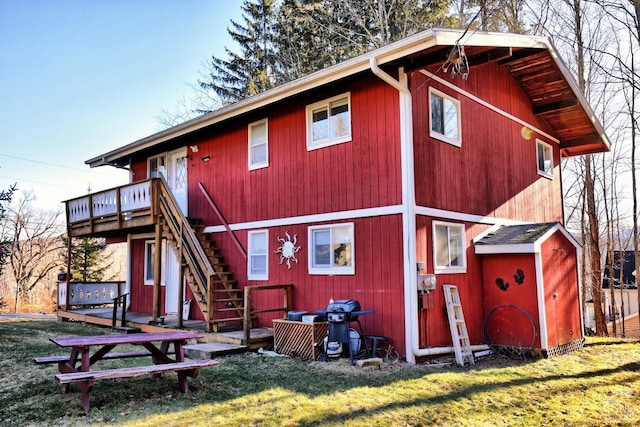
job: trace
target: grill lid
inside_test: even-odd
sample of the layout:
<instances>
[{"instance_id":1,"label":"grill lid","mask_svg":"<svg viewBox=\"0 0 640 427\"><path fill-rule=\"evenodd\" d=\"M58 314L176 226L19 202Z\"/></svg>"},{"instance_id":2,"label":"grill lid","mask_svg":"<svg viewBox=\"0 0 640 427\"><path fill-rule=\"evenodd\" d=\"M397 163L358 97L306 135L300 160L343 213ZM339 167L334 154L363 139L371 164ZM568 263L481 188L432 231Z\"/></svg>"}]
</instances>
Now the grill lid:
<instances>
[{"instance_id":1,"label":"grill lid","mask_svg":"<svg viewBox=\"0 0 640 427\"><path fill-rule=\"evenodd\" d=\"M362 310L359 301L350 299L348 300L337 300L329 304L327 308L327 312L342 312L349 313L358 311Z\"/></svg>"}]
</instances>

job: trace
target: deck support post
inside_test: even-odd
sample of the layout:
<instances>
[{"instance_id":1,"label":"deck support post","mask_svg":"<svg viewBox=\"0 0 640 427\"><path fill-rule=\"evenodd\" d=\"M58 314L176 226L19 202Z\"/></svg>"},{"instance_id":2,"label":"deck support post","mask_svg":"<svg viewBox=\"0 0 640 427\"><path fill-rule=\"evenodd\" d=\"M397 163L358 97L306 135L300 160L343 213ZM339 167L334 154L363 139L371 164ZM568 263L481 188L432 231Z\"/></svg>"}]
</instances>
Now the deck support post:
<instances>
[{"instance_id":1,"label":"deck support post","mask_svg":"<svg viewBox=\"0 0 640 427\"><path fill-rule=\"evenodd\" d=\"M155 242L154 265L154 274L153 297L153 316L152 320L155 324L160 314L161 288L161 276L162 268L161 270L162 250L162 225L160 220L157 220L155 224Z\"/></svg>"}]
</instances>

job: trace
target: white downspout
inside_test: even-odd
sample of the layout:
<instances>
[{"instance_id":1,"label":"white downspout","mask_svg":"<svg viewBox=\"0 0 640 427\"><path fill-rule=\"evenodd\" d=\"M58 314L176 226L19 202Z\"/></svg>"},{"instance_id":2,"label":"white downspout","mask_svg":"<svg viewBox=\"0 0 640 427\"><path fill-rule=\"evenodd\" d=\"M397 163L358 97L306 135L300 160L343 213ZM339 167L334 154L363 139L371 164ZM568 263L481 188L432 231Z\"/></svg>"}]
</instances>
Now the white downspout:
<instances>
[{"instance_id":1,"label":"white downspout","mask_svg":"<svg viewBox=\"0 0 640 427\"><path fill-rule=\"evenodd\" d=\"M379 68L376 58L372 56L369 61L372 73L399 91L399 107L401 158L402 200L402 215L404 250L404 284L405 328L405 352L408 363L415 364L414 349L418 340L417 301L417 280L416 241L415 189L414 176L412 108L412 97L407 85L407 77L402 68L398 70L400 82Z\"/></svg>"},{"instance_id":2,"label":"white downspout","mask_svg":"<svg viewBox=\"0 0 640 427\"><path fill-rule=\"evenodd\" d=\"M404 290L406 342L405 352L408 363L415 364L415 357L452 353L455 349L451 346L423 348L419 348L419 338L417 292L416 228L416 213L414 167L412 97L411 93L408 87L407 76L402 67L398 69L399 79L398 81L378 67L376 58L372 56L369 61L372 73L399 91L400 131L401 149L402 199L402 215L404 244ZM472 351L487 350L488 345L475 345L471 347Z\"/></svg>"}]
</instances>

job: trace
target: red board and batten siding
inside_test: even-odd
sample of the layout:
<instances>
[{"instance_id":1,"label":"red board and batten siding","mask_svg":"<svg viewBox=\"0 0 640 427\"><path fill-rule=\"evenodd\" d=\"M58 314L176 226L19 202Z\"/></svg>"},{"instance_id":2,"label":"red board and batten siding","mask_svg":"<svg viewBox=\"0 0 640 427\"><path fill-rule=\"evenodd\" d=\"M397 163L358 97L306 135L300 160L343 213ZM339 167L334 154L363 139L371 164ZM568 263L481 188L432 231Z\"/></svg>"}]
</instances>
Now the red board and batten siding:
<instances>
[{"instance_id":1,"label":"red board and batten siding","mask_svg":"<svg viewBox=\"0 0 640 427\"><path fill-rule=\"evenodd\" d=\"M135 312L151 312L153 308L153 285L145 285L144 274L145 276L145 243L146 239L135 239L131 241L131 251L130 255L132 260L140 260L140 262L131 262L131 294L129 310ZM165 287L161 285L161 300L160 304L161 312L164 313L165 305Z\"/></svg>"},{"instance_id":2,"label":"red board and batten siding","mask_svg":"<svg viewBox=\"0 0 640 427\"><path fill-rule=\"evenodd\" d=\"M540 320L538 298L535 258L533 254L503 254L499 255L481 256L483 271L485 316L491 314L487 321L487 338L491 344L528 348L530 345L534 348L540 348ZM522 284L517 284L512 276L519 270L524 272L524 280ZM504 290L500 289L495 282L499 278L510 285Z\"/></svg>"},{"instance_id":3,"label":"red board and batten siding","mask_svg":"<svg viewBox=\"0 0 640 427\"><path fill-rule=\"evenodd\" d=\"M234 276L241 284L256 285L275 283L294 283L292 309L312 312L326 308L330 299L357 299L364 309L377 311L374 315L364 315L360 319L366 334L378 334L395 337L395 344L400 349L404 349L404 317L403 262L402 241L396 237L402 235L402 219L400 215L387 215L378 217L362 218L341 222L353 222L355 233L355 275L308 275L308 226L316 224L302 224L269 228L269 281L247 280L247 264L239 257L233 255L237 250L226 233L213 233L212 238L220 249ZM277 238L286 238L285 233L295 238L301 249L296 255L298 262L291 262L291 269L284 262L280 263L280 256L275 252L281 244ZM281 306L281 293L253 294L258 298L253 305L254 309ZM260 316L260 324L271 327L271 319L282 317L282 313L268 313ZM247 231L242 230L235 233L244 246L247 240Z\"/></svg>"},{"instance_id":4,"label":"red board and batten siding","mask_svg":"<svg viewBox=\"0 0 640 427\"><path fill-rule=\"evenodd\" d=\"M206 225L218 224L216 217L199 193L197 183L202 182L226 219L230 224L387 206L401 204L401 175L397 91L374 77L367 77L327 92L317 92L254 114L228 123L201 136L196 142L200 149L189 164L189 211L191 216L203 218ZM351 92L352 130L352 141L324 148L308 151L306 145L306 105L347 92ZM248 124L268 117L269 167L252 171L248 170ZM200 158L210 156L210 161L202 162Z\"/></svg>"},{"instance_id":5,"label":"red board and batten siding","mask_svg":"<svg viewBox=\"0 0 640 427\"><path fill-rule=\"evenodd\" d=\"M576 247L570 242L558 231L546 240L542 245L541 249L543 264L544 293L547 328L547 340L548 348L565 344L582 337L581 312L578 283L577 258Z\"/></svg>"},{"instance_id":6,"label":"red board and batten siding","mask_svg":"<svg viewBox=\"0 0 640 427\"><path fill-rule=\"evenodd\" d=\"M220 224L197 186L201 181L230 225L277 219L300 216L398 205L402 202L397 91L373 76L348 82L330 92L317 91L224 124L190 138L189 145L198 145L198 153L188 153L189 211L191 217L202 218L207 226ZM354 222L355 275L308 275L308 228L312 223L256 228L269 230L269 281L247 281L247 266L226 233L213 233L212 237L240 285L295 283L292 309L313 311L326 308L329 299L357 299L364 309L377 311L375 315L362 316L361 321L366 332L396 337L394 346L404 350L404 305L402 219L400 214L332 221L332 223ZM308 152L306 145L306 105L346 92L351 93L351 109L352 141ZM248 171L248 124L268 117L269 167ZM281 245L277 238L285 238L285 233L296 237L301 250L297 253L298 263L292 262L290 270L274 251ZM256 308L261 305L281 306L280 294L254 294ZM268 313L260 316L262 326L270 326L270 318L281 317L281 313ZM247 249L247 229L234 232L242 244ZM135 170L146 170L146 160L140 160ZM148 312L151 295L144 294ZM136 274L134 281L142 281L142 274ZM201 159L206 155L211 159L206 162ZM133 256L143 259L141 253Z\"/></svg>"},{"instance_id":7,"label":"red board and batten siding","mask_svg":"<svg viewBox=\"0 0 640 427\"><path fill-rule=\"evenodd\" d=\"M423 309L419 310L418 316L419 328L419 343L421 348L448 346L452 345L452 341L442 287L443 284L457 285L468 332L473 345L482 343L482 324L484 319L481 259L475 256L472 242L475 237L488 229L488 225L465 223L465 236L467 243L466 257L467 263L466 274L438 274L436 289L423 297ZM416 241L418 262L426 262L426 272L434 272L433 237L432 229L434 218L418 216L416 221L417 235Z\"/></svg>"},{"instance_id":8,"label":"red board and batten siding","mask_svg":"<svg viewBox=\"0 0 640 427\"><path fill-rule=\"evenodd\" d=\"M544 136L533 132L530 136L522 132L523 126L515 121L492 110L472 99L418 72L413 72L411 78L414 118L414 141L416 200L417 205L458 212L531 222L563 221L559 149L557 145ZM551 132L546 123L533 115L530 102L506 71L493 62L473 68L466 81L458 77L451 79L447 76L443 78L461 89L545 132ZM430 86L460 101L462 146L460 148L429 137L429 101L428 90ZM536 137L548 143L554 148L555 177L552 181L538 176L536 158Z\"/></svg>"}]
</instances>

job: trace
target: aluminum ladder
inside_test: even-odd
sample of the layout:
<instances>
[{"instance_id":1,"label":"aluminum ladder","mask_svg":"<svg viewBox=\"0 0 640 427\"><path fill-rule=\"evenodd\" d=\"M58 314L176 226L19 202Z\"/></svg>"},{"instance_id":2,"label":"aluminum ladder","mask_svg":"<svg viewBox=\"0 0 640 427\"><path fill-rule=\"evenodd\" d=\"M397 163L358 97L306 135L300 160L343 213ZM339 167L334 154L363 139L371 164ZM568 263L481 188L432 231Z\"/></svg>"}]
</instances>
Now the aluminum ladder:
<instances>
[{"instance_id":1,"label":"aluminum ladder","mask_svg":"<svg viewBox=\"0 0 640 427\"><path fill-rule=\"evenodd\" d=\"M473 354L471 347L457 287L454 285L443 285L443 287L449 322L457 364L461 366L465 365L465 358L473 366L475 363Z\"/></svg>"}]
</instances>

